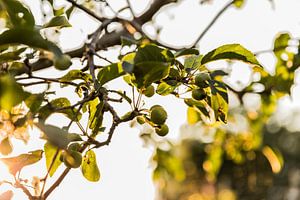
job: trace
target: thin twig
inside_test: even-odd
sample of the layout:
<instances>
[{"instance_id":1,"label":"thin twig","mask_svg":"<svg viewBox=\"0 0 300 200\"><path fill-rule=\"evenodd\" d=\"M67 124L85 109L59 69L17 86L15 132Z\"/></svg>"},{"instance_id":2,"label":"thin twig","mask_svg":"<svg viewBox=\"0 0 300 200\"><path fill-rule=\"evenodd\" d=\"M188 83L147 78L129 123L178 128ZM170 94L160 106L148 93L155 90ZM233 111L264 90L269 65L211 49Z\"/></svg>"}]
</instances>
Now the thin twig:
<instances>
[{"instance_id":1,"label":"thin twig","mask_svg":"<svg viewBox=\"0 0 300 200\"><path fill-rule=\"evenodd\" d=\"M65 0L67 1L73 5L73 6L78 8L79 9L83 11L94 18L101 22L103 22L106 18L101 17L97 15L93 12L87 8L77 3L73 0Z\"/></svg>"},{"instance_id":2,"label":"thin twig","mask_svg":"<svg viewBox=\"0 0 300 200\"><path fill-rule=\"evenodd\" d=\"M207 26L202 32L196 40L193 45L194 48L197 44L204 36L207 32L214 24L225 11L235 2L233 1L231 1L225 5L217 14Z\"/></svg>"}]
</instances>

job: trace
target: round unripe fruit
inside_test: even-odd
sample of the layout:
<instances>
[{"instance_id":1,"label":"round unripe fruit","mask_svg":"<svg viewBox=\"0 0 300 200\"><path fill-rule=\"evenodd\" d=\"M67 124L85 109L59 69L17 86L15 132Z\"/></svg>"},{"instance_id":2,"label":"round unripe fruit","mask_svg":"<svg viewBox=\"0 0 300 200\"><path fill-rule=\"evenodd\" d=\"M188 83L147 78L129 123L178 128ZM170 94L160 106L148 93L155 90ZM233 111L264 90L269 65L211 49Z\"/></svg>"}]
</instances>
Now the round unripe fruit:
<instances>
[{"instance_id":1,"label":"round unripe fruit","mask_svg":"<svg viewBox=\"0 0 300 200\"><path fill-rule=\"evenodd\" d=\"M63 160L63 161L66 166L67 167L72 168L76 168L80 167L80 166L82 162L82 157L81 153L80 153L76 151L69 151L64 155Z\"/></svg>"},{"instance_id":2,"label":"round unripe fruit","mask_svg":"<svg viewBox=\"0 0 300 200\"><path fill-rule=\"evenodd\" d=\"M164 124L167 118L167 113L164 109L163 107L153 107L155 108L151 109L150 118L151 121L156 124L160 125Z\"/></svg>"},{"instance_id":3,"label":"round unripe fruit","mask_svg":"<svg viewBox=\"0 0 300 200\"><path fill-rule=\"evenodd\" d=\"M79 150L81 146L79 143L71 143L68 147L67 149L70 151L79 151Z\"/></svg>"},{"instance_id":4,"label":"round unripe fruit","mask_svg":"<svg viewBox=\"0 0 300 200\"><path fill-rule=\"evenodd\" d=\"M143 92L143 94L147 97L151 97L155 94L155 90L154 86L151 85L147 87Z\"/></svg>"},{"instance_id":5,"label":"round unripe fruit","mask_svg":"<svg viewBox=\"0 0 300 200\"><path fill-rule=\"evenodd\" d=\"M152 110L155 108L164 108L160 105L154 105L149 109Z\"/></svg>"},{"instance_id":6,"label":"round unripe fruit","mask_svg":"<svg viewBox=\"0 0 300 200\"><path fill-rule=\"evenodd\" d=\"M156 134L163 137L164 136L168 134L169 130L168 126L165 124L164 124L160 126L160 129L159 127L155 128L155 130Z\"/></svg>"},{"instance_id":7,"label":"round unripe fruit","mask_svg":"<svg viewBox=\"0 0 300 200\"><path fill-rule=\"evenodd\" d=\"M199 87L204 88L209 86L207 82L209 79L210 81L210 75L207 73L202 73L198 74L195 78L195 84Z\"/></svg>"},{"instance_id":8,"label":"round unripe fruit","mask_svg":"<svg viewBox=\"0 0 300 200\"><path fill-rule=\"evenodd\" d=\"M68 55L62 55L61 57L57 58L54 59L54 67L59 70L64 70L68 69L71 65L72 64L71 59L72 58Z\"/></svg>"},{"instance_id":9,"label":"round unripe fruit","mask_svg":"<svg viewBox=\"0 0 300 200\"><path fill-rule=\"evenodd\" d=\"M202 89L194 89L192 92L192 97L196 100L203 100L206 96L206 94L204 90Z\"/></svg>"}]
</instances>

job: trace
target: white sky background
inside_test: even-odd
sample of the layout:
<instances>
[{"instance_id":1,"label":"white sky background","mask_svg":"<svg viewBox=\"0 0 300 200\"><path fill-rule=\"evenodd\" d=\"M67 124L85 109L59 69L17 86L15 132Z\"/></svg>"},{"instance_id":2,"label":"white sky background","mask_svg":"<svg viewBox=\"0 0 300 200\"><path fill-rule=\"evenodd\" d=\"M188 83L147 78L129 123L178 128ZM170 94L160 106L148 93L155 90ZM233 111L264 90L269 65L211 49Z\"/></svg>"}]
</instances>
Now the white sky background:
<instances>
[{"instance_id":1,"label":"white sky background","mask_svg":"<svg viewBox=\"0 0 300 200\"><path fill-rule=\"evenodd\" d=\"M72 170L59 187L51 195L49 200L71 199L76 200L88 199L93 200L99 199L108 200L154 200L155 191L152 181L152 170L149 166L149 162L153 150L142 146L142 142L138 137L139 130L129 128L128 123L118 127L111 144L107 147L96 150L98 162L102 176L99 183L90 183L83 178L79 169ZM222 16L201 41L199 50L203 53L207 52L218 46L229 43L240 43L253 52L272 48L273 40L276 33L287 30L295 37L300 37L300 0L275 0L275 11L268 0L249 0L242 10L231 8ZM198 0L185 0L176 7L169 6L165 13L156 16L155 24L163 27L160 38L163 42L178 46L191 44L208 23L227 2L223 0L214 0L212 4L201 6ZM63 30L60 40L65 50L81 45L87 34L97 28L97 24L83 12L78 10L71 18L72 28ZM168 123L170 127L170 133L167 138L175 139L178 135L180 126L186 121L185 114L186 108L182 102L171 97L161 97L157 96L152 102L146 101L148 106L159 103L165 106L169 114ZM237 64L233 66L233 77L232 82L239 81L243 83L248 83L245 75L250 72L245 65ZM271 72L274 61L272 55L264 54L258 58ZM138 13L145 9L147 0L132 0L133 9ZM22 174L30 177L40 171L41 166L34 166L24 170ZM50 120L56 125L61 126L68 121L58 115ZM33 10L34 15L40 8L35 0L25 0ZM115 1L111 0L112 5L119 7L121 2L125 5L124 1ZM15 195L14 200L20 200L24 199L21 192ZM149 24L144 29L153 35L153 30ZM24 148L16 148L14 153L24 153ZM40 147L40 143L32 142L28 146ZM57 72L57 74L50 74L56 77L65 73ZM65 91L61 90L58 94L63 96ZM0 171L5 170L0 162ZM38 74L45 77L45 71ZM5 174L0 172L0 180ZM7 188L1 187L0 193ZM36 139L39 134L35 134ZM37 20L39 16L35 15Z\"/></svg>"}]
</instances>

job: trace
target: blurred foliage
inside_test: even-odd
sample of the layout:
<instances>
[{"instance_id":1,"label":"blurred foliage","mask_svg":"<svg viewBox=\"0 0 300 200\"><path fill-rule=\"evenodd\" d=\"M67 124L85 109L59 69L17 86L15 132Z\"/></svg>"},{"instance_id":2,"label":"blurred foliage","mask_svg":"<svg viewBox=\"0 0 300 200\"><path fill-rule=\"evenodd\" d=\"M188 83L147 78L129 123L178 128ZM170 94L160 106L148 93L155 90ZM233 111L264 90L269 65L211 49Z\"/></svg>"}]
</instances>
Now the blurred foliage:
<instances>
[{"instance_id":1,"label":"blurred foliage","mask_svg":"<svg viewBox=\"0 0 300 200\"><path fill-rule=\"evenodd\" d=\"M197 107L187 109L187 124L182 127L181 132L182 139L178 143L165 145L158 145L153 159L155 167L153 177L158 186L160 199L195 199L199 200L222 199L300 199L297 189L299 185L299 163L299 132L291 132L272 121L275 116L279 101L291 95L291 88L294 84L295 72L299 65L299 50L289 48L290 34L282 33L275 38L273 52L277 60L274 75L270 75L260 68L253 68L252 76L260 76L259 80L255 79L240 91L231 93L229 98L239 100L235 105L231 105L228 115L228 121L226 125L217 123L213 126L203 121ZM173 160L176 167L165 161ZM261 86L257 91L257 85Z\"/></svg>"}]
</instances>

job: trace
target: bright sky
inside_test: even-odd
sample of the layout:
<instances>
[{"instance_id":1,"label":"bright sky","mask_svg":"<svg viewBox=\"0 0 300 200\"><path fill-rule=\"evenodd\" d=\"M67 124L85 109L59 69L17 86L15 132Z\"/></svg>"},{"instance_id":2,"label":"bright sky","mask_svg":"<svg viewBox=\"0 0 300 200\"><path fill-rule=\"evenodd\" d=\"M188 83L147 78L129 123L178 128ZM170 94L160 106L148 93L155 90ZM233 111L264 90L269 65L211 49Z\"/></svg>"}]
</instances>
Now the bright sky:
<instances>
[{"instance_id":1,"label":"bright sky","mask_svg":"<svg viewBox=\"0 0 300 200\"><path fill-rule=\"evenodd\" d=\"M154 200L155 190L151 177L152 169L148 166L153 150L142 146L143 144L138 135L140 130L129 128L128 124L119 126L110 146L97 150L97 157L102 177L99 183L90 183L83 178L79 169L73 170L62 183L58 189L50 196L49 200L72 199L72 200L91 199L115 200L119 199L142 200ZM273 39L276 33L287 30L295 37L300 37L300 19L298 15L300 6L300 0L274 0L276 9L272 9L268 0L250 0L242 10L229 9L218 21L202 40L200 44L200 51L204 53L220 45L228 43L239 43L253 51L263 50L272 48ZM199 0L185 0L175 7L169 7L164 14L160 14L155 17L157 26L163 26L160 39L169 44L178 45L191 44L215 14L228 1L220 0L214 0L213 4L200 6ZM88 33L94 30L98 25L79 10L71 19L72 28L63 30L60 40L64 48L69 49L80 45ZM157 96L152 102L146 101L148 106L160 102L168 111L169 115L168 122L171 131L167 138L175 139L178 135L180 127L185 121L185 107L183 103L171 97L161 97ZM238 81L246 84L245 75L250 72L246 66L238 64L233 66L233 82ZM274 61L272 56L266 54L258 58L271 72ZM147 0L132 0L132 4L137 13L144 9L146 5ZM30 177L40 171L41 166L34 166L23 171L23 175ZM67 121L59 115L49 121L56 124ZM33 0L26 0L29 6L38 11L39 5ZM0 162L0 180L6 176L4 172L5 168ZM20 200L24 199L21 192L15 195L14 200ZM16 154L24 152L24 148L18 148L14 150ZM110 1L117 7L121 5L117 4L123 1ZM145 28L149 33L153 32L150 25ZM29 144L39 148L39 143L33 142ZM1 187L0 192L5 191L6 187ZM61 90L58 95L63 95L65 91ZM39 75L44 76L43 71ZM58 76L58 72L52 76ZM35 134L36 139L39 134Z\"/></svg>"}]
</instances>

